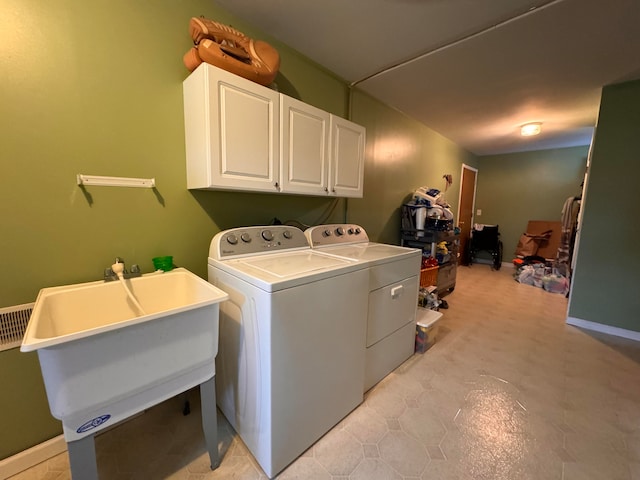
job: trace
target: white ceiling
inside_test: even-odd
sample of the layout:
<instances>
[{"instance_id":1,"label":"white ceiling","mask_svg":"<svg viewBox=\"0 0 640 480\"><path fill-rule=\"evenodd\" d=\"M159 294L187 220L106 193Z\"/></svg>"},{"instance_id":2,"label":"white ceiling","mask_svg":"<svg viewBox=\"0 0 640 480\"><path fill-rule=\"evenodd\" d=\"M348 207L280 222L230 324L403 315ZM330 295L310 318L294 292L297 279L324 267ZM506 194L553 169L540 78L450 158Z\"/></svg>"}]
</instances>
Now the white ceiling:
<instances>
[{"instance_id":1,"label":"white ceiling","mask_svg":"<svg viewBox=\"0 0 640 480\"><path fill-rule=\"evenodd\" d=\"M479 155L563 147L589 144L597 117L602 86L640 77L640 0L270 0L216 0L222 7L268 34L280 40L374 97L424 124L468 150ZM518 134L520 125L534 121L543 122L543 133L537 137L522 138Z\"/></svg>"}]
</instances>

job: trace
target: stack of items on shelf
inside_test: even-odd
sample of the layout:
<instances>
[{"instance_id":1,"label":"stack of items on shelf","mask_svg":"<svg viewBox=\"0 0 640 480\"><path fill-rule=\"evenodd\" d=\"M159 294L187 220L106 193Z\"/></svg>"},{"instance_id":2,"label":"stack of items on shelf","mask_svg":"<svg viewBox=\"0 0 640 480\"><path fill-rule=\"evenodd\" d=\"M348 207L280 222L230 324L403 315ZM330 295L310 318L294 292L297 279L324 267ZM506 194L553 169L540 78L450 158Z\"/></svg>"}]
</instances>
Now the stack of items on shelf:
<instances>
[{"instance_id":1,"label":"stack of items on shelf","mask_svg":"<svg viewBox=\"0 0 640 480\"><path fill-rule=\"evenodd\" d=\"M455 286L459 244L459 228L453 228L453 219L444 219L436 217L425 217L427 221L423 224L422 219L425 212L433 209L419 203L436 201L441 198L433 191L425 188L418 190L423 195L430 197L430 200L416 195L413 201L402 205L401 210L401 245L404 246L422 249L424 258L429 259L429 264L423 265L421 283L425 286L436 286L441 297L453 291ZM449 211L447 206L445 211Z\"/></svg>"},{"instance_id":2,"label":"stack of items on shelf","mask_svg":"<svg viewBox=\"0 0 640 480\"><path fill-rule=\"evenodd\" d=\"M403 209L408 216L406 219L403 211L403 229L415 229L417 232L417 236L423 236L421 230L430 229L441 231L448 231L453 229L453 214L450 209L450 205L446 201L440 190L434 188L424 187L420 187L414 193L412 200L404 206L408 208Z\"/></svg>"},{"instance_id":3,"label":"stack of items on shelf","mask_svg":"<svg viewBox=\"0 0 640 480\"><path fill-rule=\"evenodd\" d=\"M415 351L422 354L435 343L438 329L437 323L443 314L438 310L448 308L447 302L440 298L455 289L459 229L453 227L453 215L443 193L438 188L420 187L414 193L411 201L401 206L401 245L422 249L423 253L421 269L417 316ZM447 186L451 185L451 175L445 175Z\"/></svg>"}]
</instances>

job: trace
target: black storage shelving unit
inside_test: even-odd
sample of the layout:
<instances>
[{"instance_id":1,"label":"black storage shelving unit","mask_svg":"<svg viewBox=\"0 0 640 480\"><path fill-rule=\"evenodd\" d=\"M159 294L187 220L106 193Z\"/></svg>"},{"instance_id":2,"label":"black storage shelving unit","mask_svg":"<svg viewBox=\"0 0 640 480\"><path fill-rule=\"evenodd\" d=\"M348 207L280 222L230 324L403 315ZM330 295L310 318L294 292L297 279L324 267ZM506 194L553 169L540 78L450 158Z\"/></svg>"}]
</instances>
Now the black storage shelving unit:
<instances>
[{"instance_id":1,"label":"black storage shelving unit","mask_svg":"<svg viewBox=\"0 0 640 480\"><path fill-rule=\"evenodd\" d=\"M437 283L438 295L443 296L453 291L455 287L459 246L459 235L453 231L453 222L449 220L441 220L427 219L424 230L415 228L415 216L411 211L417 207L403 205L401 209L402 213L401 226L401 245L421 249L437 259L439 264ZM437 258L436 245L446 241L449 252L448 256Z\"/></svg>"}]
</instances>

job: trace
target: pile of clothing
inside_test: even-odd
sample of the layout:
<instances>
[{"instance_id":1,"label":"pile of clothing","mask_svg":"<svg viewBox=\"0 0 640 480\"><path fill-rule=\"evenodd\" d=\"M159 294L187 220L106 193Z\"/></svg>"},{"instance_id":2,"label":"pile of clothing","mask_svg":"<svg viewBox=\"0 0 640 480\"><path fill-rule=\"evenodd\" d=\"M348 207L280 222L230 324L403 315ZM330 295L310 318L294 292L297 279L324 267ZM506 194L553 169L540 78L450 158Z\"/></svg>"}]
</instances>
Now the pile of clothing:
<instances>
[{"instance_id":1,"label":"pile of clothing","mask_svg":"<svg viewBox=\"0 0 640 480\"><path fill-rule=\"evenodd\" d=\"M543 258L539 257L525 257L516 270L514 277L517 281L523 284L530 285L541 288L552 293L556 293L566 295L569 290L569 282L567 278L559 273L554 269L548 266Z\"/></svg>"}]
</instances>

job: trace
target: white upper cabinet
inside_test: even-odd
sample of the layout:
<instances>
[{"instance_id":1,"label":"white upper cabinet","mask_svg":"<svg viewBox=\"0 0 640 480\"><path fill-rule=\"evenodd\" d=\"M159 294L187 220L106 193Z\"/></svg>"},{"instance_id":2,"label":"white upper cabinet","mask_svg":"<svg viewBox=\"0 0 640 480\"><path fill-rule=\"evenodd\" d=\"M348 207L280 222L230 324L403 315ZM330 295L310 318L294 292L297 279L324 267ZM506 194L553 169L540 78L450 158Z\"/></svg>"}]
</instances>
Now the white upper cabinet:
<instances>
[{"instance_id":1,"label":"white upper cabinet","mask_svg":"<svg viewBox=\"0 0 640 480\"><path fill-rule=\"evenodd\" d=\"M292 98L208 64L202 64L183 82L188 189L226 189L325 196L361 197L363 192L363 180L365 128Z\"/></svg>"},{"instance_id":2,"label":"white upper cabinet","mask_svg":"<svg viewBox=\"0 0 640 480\"><path fill-rule=\"evenodd\" d=\"M317 195L327 195L329 190L328 186L329 154L330 114L326 112L285 95L281 95L281 174L283 191L290 193Z\"/></svg>"},{"instance_id":3,"label":"white upper cabinet","mask_svg":"<svg viewBox=\"0 0 640 480\"><path fill-rule=\"evenodd\" d=\"M279 192L279 112L280 100L277 92L207 64L202 64L185 80L183 85L187 166L187 188L204 188Z\"/></svg>"},{"instance_id":4,"label":"white upper cabinet","mask_svg":"<svg viewBox=\"0 0 640 480\"><path fill-rule=\"evenodd\" d=\"M365 143L365 128L343 118L331 115L331 156L329 180L330 194L340 197L363 197L363 190L364 157Z\"/></svg>"}]
</instances>

